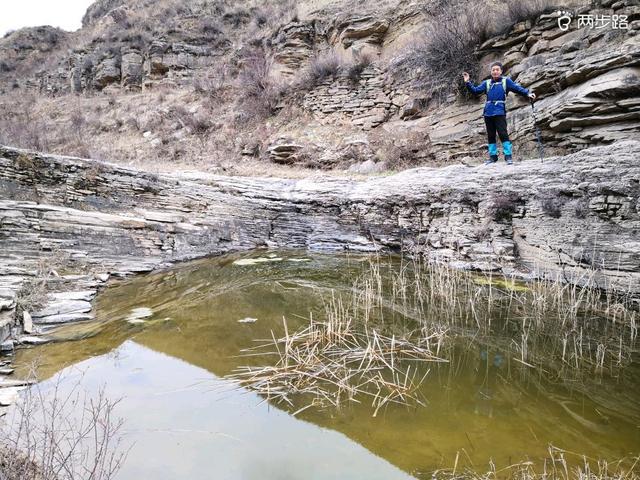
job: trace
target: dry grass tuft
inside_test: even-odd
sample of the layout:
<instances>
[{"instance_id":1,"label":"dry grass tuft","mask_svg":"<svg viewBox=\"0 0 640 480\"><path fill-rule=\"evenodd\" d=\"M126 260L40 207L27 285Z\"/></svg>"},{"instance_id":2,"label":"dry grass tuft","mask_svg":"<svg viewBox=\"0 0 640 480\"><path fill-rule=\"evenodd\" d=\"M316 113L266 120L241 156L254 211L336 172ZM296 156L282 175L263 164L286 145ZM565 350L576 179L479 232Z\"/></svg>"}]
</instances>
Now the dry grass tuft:
<instances>
[{"instance_id":1,"label":"dry grass tuft","mask_svg":"<svg viewBox=\"0 0 640 480\"><path fill-rule=\"evenodd\" d=\"M548 450L548 457L539 463L528 460L517 463L498 469L491 460L488 471L482 472L472 464L467 466L464 461L466 452L457 453L453 467L449 469L441 469L431 473L431 478L439 480L493 480L499 478L507 480L636 480L640 478L638 470L640 457L623 458L615 462L595 459L549 445Z\"/></svg>"},{"instance_id":2,"label":"dry grass tuft","mask_svg":"<svg viewBox=\"0 0 640 480\"><path fill-rule=\"evenodd\" d=\"M626 298L602 293L589 278L573 279L579 283L594 286L581 288L557 278L553 280L536 280L526 284L504 276L479 276L415 257L386 262L375 256L347 294L332 294L327 302L323 318L319 321L310 315L308 326L290 334L284 321L285 337L272 339L245 354L272 356L276 361L263 367L241 367L230 378L272 400L293 405L292 397L299 395L313 399L305 408L315 405L339 405L370 396L374 415L384 406L392 404L421 404L420 387L428 370L427 363L447 361L457 342L474 343L498 349L525 374L529 371L553 381L566 382L584 381L594 376L614 374L631 363L638 333L637 312Z\"/></svg>"}]
</instances>

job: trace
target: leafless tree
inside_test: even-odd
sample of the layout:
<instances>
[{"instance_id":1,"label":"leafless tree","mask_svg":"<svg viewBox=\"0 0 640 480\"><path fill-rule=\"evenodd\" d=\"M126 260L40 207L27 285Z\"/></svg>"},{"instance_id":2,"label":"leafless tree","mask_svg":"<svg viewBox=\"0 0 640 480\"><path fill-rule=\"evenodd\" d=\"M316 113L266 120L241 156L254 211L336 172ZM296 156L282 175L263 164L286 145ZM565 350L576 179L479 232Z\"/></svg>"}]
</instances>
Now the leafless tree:
<instances>
[{"instance_id":1,"label":"leafless tree","mask_svg":"<svg viewBox=\"0 0 640 480\"><path fill-rule=\"evenodd\" d=\"M115 415L115 410L120 401L109 399L103 386L92 396L82 389L80 379L69 389L64 375L58 375L50 388L35 384L24 391L13 409L8 421L0 428L0 480L111 480L121 468L129 451L123 443L122 432L123 420Z\"/></svg>"}]
</instances>

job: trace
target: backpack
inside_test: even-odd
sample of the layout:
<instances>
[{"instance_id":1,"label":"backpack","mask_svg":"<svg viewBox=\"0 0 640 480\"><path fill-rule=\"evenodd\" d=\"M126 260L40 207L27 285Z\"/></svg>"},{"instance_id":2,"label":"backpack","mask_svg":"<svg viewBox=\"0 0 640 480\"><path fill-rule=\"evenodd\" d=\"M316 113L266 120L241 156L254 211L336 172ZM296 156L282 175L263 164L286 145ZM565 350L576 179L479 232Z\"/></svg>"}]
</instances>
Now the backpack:
<instances>
[{"instance_id":1,"label":"backpack","mask_svg":"<svg viewBox=\"0 0 640 480\"><path fill-rule=\"evenodd\" d=\"M507 88L507 77L503 76L501 80L502 87L505 94L505 102L508 93ZM491 79L489 79L485 81L487 96L489 92L491 87Z\"/></svg>"}]
</instances>

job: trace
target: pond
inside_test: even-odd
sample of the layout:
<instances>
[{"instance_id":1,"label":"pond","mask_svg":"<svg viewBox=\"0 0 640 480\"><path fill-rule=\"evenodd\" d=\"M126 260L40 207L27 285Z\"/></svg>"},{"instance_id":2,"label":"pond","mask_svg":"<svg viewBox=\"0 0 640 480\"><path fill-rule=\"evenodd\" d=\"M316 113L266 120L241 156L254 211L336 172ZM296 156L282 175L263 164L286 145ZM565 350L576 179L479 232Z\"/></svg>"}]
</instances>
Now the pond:
<instances>
[{"instance_id":1,"label":"pond","mask_svg":"<svg viewBox=\"0 0 640 480\"><path fill-rule=\"evenodd\" d=\"M486 472L491 460L499 469L527 459L541 466L552 447L612 461L637 455L640 448L640 377L633 328L618 320L618 327L597 327L607 339L601 340L571 326L564 334L556 322L543 334L523 321L540 300L524 285L465 274L467 284L477 286L474 299L459 299L472 294L448 282L439 309L416 307L414 265L398 257L375 258L366 255L322 254L297 251L259 251L188 262L165 271L116 282L97 298L97 323L60 328L54 335L67 341L19 351L15 362L25 370L37 360L43 391L55 383L58 395L78 384L92 393L103 387L110 398L121 398L115 413L123 418L124 442L132 447L117 479L361 479L431 478L433 471L459 464ZM261 368L277 361L278 338L307 327L310 316L320 323L337 296L351 298L369 287L377 315L368 321L380 331L390 326L385 338L400 339L407 332L438 332L430 347L434 359L413 363L415 387L405 401L389 402L378 408L364 390L334 406L307 392L282 398L268 396L250 382L238 383L239 367ZM483 304L492 297L502 297L492 309ZM437 276L429 281L451 282L451 277ZM446 315L469 315L458 323ZM531 293L533 304L517 303ZM579 343L582 354L571 358ZM427 302L434 306L433 291ZM377 275L366 278L373 267Z\"/></svg>"}]
</instances>

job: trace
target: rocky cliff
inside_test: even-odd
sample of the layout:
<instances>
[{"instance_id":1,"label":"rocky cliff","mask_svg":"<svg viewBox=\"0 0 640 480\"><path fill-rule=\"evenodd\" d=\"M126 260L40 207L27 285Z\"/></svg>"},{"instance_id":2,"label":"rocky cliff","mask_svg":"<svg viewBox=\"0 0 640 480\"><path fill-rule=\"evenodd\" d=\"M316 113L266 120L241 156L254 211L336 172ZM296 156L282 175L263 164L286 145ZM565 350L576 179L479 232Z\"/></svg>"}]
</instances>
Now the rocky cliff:
<instances>
[{"instance_id":1,"label":"rocky cliff","mask_svg":"<svg viewBox=\"0 0 640 480\"><path fill-rule=\"evenodd\" d=\"M459 78L446 78L451 94L435 100L418 80L424 67L396 71L397 60L418 51L431 26L443 21L439 14L443 2L396 0L376 2L335 1L265 2L188 1L99 0L88 11L81 31L69 33L47 28L22 30L0 39L0 51L5 60L0 69L0 105L7 112L0 124L0 143L126 163L143 160L164 165L195 161L199 168L220 166L228 168L257 160L317 167L377 171L421 164L469 162L485 155L485 136L481 113L483 102L456 94ZM540 14L512 16L487 40L474 47L480 73L474 80L479 82L493 60L503 60L508 76L539 94L536 116L547 151L560 154L636 137L640 130L640 8L634 0L574 0L562 3L573 18L570 29L559 29L557 9L542 9ZM532 110L527 102L513 95L508 100L509 126L519 157L532 157L536 151ZM578 23L578 17L626 18L627 28ZM465 12L464 1L457 1L459 13ZM326 62L333 55L338 63Z\"/></svg>"},{"instance_id":2,"label":"rocky cliff","mask_svg":"<svg viewBox=\"0 0 640 480\"><path fill-rule=\"evenodd\" d=\"M501 60L514 80L537 93L540 99L535 105L537 119L545 144L569 151L595 145L608 144L621 139L634 138L640 131L640 38L635 34L621 30L591 28L587 26L562 31L558 27L556 14L541 15L536 22L525 22L515 25L509 33L489 40L478 48L485 64L495 60ZM438 107L413 125L423 123L429 131L432 142L449 155L464 156L478 148L478 138L482 136L484 125L481 118L481 103L466 104L459 102ZM514 141L525 149L534 150L533 114L527 102L515 96L508 101L509 128ZM608 9L586 7L579 10L579 15L627 14L630 18L640 18L640 6L631 2L606 2Z\"/></svg>"},{"instance_id":3,"label":"rocky cliff","mask_svg":"<svg viewBox=\"0 0 640 480\"><path fill-rule=\"evenodd\" d=\"M526 161L514 168L503 165L471 167L417 168L390 176L360 181L332 178L321 180L229 177L202 174L182 175L155 175L95 161L42 154L1 146L0 150L0 328L6 337L24 289L35 281L48 283L48 301L25 318L29 331L65 322L91 318L91 301L97 288L112 275L120 276L153 269L172 261L256 247L283 247L356 251L409 250L464 268L522 276L541 275L640 295L640 141L627 141L608 146L591 148L566 156ZM48 265L46 278L42 279L43 265Z\"/></svg>"}]
</instances>

